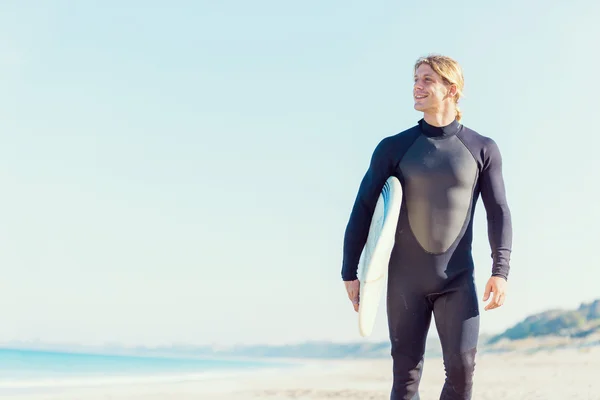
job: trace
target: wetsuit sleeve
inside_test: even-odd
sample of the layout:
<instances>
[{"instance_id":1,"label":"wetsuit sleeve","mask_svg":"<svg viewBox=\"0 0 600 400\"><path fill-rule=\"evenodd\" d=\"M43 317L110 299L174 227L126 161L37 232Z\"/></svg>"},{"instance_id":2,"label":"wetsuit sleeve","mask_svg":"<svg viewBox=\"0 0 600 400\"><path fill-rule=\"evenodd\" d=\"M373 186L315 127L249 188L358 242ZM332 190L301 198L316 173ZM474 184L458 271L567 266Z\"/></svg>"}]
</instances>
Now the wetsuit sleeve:
<instances>
[{"instance_id":1,"label":"wetsuit sleeve","mask_svg":"<svg viewBox=\"0 0 600 400\"><path fill-rule=\"evenodd\" d=\"M392 162L390 156L389 146L389 140L383 139L375 149L371 158L369 166L361 182L345 231L343 246L342 278L345 282L357 279L358 265L362 251L367 239L373 212L375 208L378 198L387 178L391 175L392 169Z\"/></svg>"},{"instance_id":2,"label":"wetsuit sleeve","mask_svg":"<svg viewBox=\"0 0 600 400\"><path fill-rule=\"evenodd\" d=\"M486 210L488 227L488 236L491 249L491 255L493 260L492 269L492 276L499 276L507 279L510 267L510 256L512 248L512 225L510 212L506 197L505 188L502 171L502 159L501 154L497 145L493 140L489 139L485 149L485 156L480 181L481 195Z\"/></svg>"}]
</instances>

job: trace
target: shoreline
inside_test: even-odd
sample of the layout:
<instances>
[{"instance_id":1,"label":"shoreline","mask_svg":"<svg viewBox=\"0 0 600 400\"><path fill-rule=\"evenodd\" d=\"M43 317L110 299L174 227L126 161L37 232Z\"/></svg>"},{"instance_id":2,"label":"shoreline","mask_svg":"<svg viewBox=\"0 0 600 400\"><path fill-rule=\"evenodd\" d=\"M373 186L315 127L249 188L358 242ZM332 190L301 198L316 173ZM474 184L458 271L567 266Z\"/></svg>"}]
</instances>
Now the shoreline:
<instances>
[{"instance_id":1,"label":"shoreline","mask_svg":"<svg viewBox=\"0 0 600 400\"><path fill-rule=\"evenodd\" d=\"M194 400L284 400L288 399L307 400L363 400L388 399L391 386L391 357L376 359L342 359L332 360L310 359L293 359L294 366L281 370L270 368L260 368L234 374L218 376L208 379L181 379L168 382L155 381L146 383L45 389L17 393L13 390L9 398L20 400L73 400L77 399L96 400L109 398L113 400L167 400L171 399ZM600 368L600 347L582 349L549 349L530 354L520 352L484 353L478 355L474 381L474 400L552 400L557 399L588 400L600 398L600 381L596 376ZM444 380L443 361L438 357L428 357L425 361L420 390L421 399L438 399Z\"/></svg>"}]
</instances>

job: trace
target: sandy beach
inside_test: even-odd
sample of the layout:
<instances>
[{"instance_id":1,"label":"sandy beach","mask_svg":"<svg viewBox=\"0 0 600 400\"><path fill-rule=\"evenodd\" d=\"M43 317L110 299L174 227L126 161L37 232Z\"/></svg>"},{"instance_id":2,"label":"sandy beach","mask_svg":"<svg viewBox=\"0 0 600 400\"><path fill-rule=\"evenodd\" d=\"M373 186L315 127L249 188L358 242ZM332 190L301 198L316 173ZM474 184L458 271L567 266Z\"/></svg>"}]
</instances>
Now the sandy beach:
<instances>
[{"instance_id":1,"label":"sandy beach","mask_svg":"<svg viewBox=\"0 0 600 400\"><path fill-rule=\"evenodd\" d=\"M389 398L391 360L373 360L299 361L302 365L286 371L270 371L250 372L234 379L225 377L210 380L99 387L42 390L26 393L14 393L1 397L25 400L73 400L77 399L146 400L165 400L169 399L186 400L243 400L266 399L329 400L334 399L357 400L383 400ZM474 394L473 399L482 400L564 400L600 400L600 346L581 350L570 349L538 352L534 354L515 353L497 354L479 354L477 363ZM438 400L444 377L443 365L439 358L426 359L420 391L422 400Z\"/></svg>"}]
</instances>

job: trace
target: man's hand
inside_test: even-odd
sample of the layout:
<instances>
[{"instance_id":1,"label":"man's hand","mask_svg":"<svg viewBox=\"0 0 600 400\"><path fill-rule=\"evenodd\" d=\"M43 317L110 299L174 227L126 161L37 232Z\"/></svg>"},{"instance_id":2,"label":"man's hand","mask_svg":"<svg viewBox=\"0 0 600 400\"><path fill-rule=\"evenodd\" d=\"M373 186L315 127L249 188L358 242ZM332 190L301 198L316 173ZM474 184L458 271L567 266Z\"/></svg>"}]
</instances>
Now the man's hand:
<instances>
[{"instance_id":1,"label":"man's hand","mask_svg":"<svg viewBox=\"0 0 600 400\"><path fill-rule=\"evenodd\" d=\"M493 293L493 297L491 302L486 305L485 311L497 308L503 305L505 299L505 295L507 282L504 278L496 276L492 276L488 281L485 288L485 292L483 297L483 301L487 301L490 297L490 293Z\"/></svg>"},{"instance_id":2,"label":"man's hand","mask_svg":"<svg viewBox=\"0 0 600 400\"><path fill-rule=\"evenodd\" d=\"M356 280L350 281L344 281L345 287L349 298L352 302L355 311L358 312L359 306L359 298L360 282L357 278Z\"/></svg>"}]
</instances>

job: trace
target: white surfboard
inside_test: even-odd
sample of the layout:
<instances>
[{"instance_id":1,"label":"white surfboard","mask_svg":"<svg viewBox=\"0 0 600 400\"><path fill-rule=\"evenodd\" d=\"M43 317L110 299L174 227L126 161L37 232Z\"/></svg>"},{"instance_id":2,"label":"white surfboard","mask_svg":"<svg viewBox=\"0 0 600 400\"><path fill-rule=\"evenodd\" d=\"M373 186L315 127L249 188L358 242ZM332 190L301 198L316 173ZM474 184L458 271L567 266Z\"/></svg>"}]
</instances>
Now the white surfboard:
<instances>
[{"instance_id":1,"label":"white surfboard","mask_svg":"<svg viewBox=\"0 0 600 400\"><path fill-rule=\"evenodd\" d=\"M379 196L372 218L368 235L361 257L359 267L360 284L358 317L360 334L364 337L371 335L381 299L386 280L391 253L395 242L395 234L399 216L402 199L402 187L397 177L391 176L386 181Z\"/></svg>"}]
</instances>

